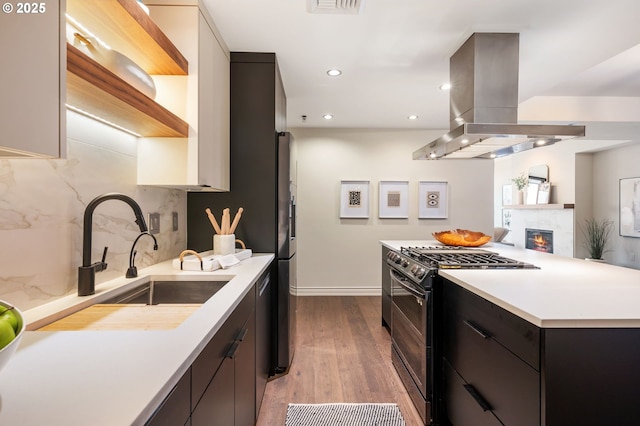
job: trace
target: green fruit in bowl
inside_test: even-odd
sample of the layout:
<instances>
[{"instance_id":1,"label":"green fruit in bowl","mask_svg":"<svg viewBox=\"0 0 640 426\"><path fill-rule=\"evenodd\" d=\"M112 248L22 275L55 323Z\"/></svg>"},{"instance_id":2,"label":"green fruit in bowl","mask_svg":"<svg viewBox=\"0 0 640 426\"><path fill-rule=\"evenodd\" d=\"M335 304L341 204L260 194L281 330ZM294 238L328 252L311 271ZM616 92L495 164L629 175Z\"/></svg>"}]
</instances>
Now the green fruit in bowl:
<instances>
[{"instance_id":1,"label":"green fruit in bowl","mask_svg":"<svg viewBox=\"0 0 640 426\"><path fill-rule=\"evenodd\" d=\"M18 319L14 312L14 307L6 308L2 307L0 310L0 321L5 321L9 323L12 327L16 334L20 328L20 324Z\"/></svg>"},{"instance_id":2,"label":"green fruit in bowl","mask_svg":"<svg viewBox=\"0 0 640 426\"><path fill-rule=\"evenodd\" d=\"M18 307L14 307L13 305L0 299L0 370L2 370L13 356L19 346L22 339L25 333L26 325L22 313Z\"/></svg>"},{"instance_id":3,"label":"green fruit in bowl","mask_svg":"<svg viewBox=\"0 0 640 426\"><path fill-rule=\"evenodd\" d=\"M16 335L15 331L12 325L6 320L2 320L0 323L0 350L6 346L10 343L15 339Z\"/></svg>"}]
</instances>

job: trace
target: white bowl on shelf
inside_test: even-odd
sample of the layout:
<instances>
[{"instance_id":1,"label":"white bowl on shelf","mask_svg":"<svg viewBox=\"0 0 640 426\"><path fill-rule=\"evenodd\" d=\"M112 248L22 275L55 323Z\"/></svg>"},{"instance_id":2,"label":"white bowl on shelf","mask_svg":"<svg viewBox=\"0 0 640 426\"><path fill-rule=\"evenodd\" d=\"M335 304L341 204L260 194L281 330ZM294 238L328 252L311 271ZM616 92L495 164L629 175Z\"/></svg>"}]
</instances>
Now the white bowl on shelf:
<instances>
[{"instance_id":1,"label":"white bowl on shelf","mask_svg":"<svg viewBox=\"0 0 640 426\"><path fill-rule=\"evenodd\" d=\"M16 351L24 334L26 328L26 324L24 320L22 312L18 308L11 304L7 302L0 300L0 312L4 311L4 308L9 308L13 306L13 311L15 315L18 320L18 330L16 333L16 337L7 345L0 350L0 370L2 370Z\"/></svg>"}]
</instances>

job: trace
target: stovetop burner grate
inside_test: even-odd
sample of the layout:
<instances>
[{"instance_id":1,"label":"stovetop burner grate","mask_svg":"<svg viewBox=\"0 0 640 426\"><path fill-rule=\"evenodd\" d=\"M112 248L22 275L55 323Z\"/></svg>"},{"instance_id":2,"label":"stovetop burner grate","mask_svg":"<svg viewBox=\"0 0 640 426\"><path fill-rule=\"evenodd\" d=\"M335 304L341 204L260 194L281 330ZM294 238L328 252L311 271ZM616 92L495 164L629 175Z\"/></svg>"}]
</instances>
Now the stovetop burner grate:
<instances>
[{"instance_id":1,"label":"stovetop burner grate","mask_svg":"<svg viewBox=\"0 0 640 426\"><path fill-rule=\"evenodd\" d=\"M430 268L449 269L532 269L537 268L533 265L528 263L518 261L501 256L496 253L482 249L448 246L427 246L423 247L402 247L401 252L414 260L423 264Z\"/></svg>"}]
</instances>

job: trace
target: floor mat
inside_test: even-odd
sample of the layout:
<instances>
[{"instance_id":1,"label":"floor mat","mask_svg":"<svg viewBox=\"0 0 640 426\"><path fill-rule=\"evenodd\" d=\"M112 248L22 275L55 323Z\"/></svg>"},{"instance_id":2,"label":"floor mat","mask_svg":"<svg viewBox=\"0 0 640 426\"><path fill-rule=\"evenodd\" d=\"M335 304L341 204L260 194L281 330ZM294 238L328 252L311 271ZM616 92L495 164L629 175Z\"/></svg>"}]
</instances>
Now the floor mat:
<instances>
[{"instance_id":1,"label":"floor mat","mask_svg":"<svg viewBox=\"0 0 640 426\"><path fill-rule=\"evenodd\" d=\"M364 403L360 404L338 403L330 404L288 404L287 413L285 426L399 426L406 426L405 422L397 405L388 403Z\"/></svg>"}]
</instances>

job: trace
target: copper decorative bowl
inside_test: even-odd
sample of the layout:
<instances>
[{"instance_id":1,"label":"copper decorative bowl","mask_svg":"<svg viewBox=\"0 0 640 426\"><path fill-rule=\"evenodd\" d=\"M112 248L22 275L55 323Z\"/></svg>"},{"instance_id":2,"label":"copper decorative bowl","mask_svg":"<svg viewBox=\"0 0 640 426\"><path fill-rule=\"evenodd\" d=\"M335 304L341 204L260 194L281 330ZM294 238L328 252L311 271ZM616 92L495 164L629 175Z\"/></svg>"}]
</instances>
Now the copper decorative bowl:
<instances>
[{"instance_id":1,"label":"copper decorative bowl","mask_svg":"<svg viewBox=\"0 0 640 426\"><path fill-rule=\"evenodd\" d=\"M437 240L443 244L450 246L477 247L484 245L491 240L491 236L485 234L481 232L476 232L463 229L452 230L439 232L435 232L432 234L435 238Z\"/></svg>"}]
</instances>

